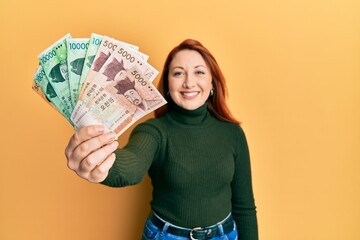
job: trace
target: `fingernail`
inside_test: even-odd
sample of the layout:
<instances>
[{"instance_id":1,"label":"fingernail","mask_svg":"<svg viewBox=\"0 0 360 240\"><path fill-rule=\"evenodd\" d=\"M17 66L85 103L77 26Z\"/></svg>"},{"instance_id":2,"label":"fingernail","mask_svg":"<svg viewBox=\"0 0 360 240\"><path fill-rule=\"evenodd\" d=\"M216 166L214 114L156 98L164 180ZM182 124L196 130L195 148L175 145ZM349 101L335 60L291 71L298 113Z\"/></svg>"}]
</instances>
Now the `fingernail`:
<instances>
[{"instance_id":1,"label":"fingernail","mask_svg":"<svg viewBox=\"0 0 360 240\"><path fill-rule=\"evenodd\" d=\"M115 141L112 143L114 148L117 148L119 143L116 141Z\"/></svg>"},{"instance_id":2,"label":"fingernail","mask_svg":"<svg viewBox=\"0 0 360 240\"><path fill-rule=\"evenodd\" d=\"M117 140L118 139L117 135L114 131L110 131L108 132L107 132L109 140L109 142L112 142Z\"/></svg>"}]
</instances>

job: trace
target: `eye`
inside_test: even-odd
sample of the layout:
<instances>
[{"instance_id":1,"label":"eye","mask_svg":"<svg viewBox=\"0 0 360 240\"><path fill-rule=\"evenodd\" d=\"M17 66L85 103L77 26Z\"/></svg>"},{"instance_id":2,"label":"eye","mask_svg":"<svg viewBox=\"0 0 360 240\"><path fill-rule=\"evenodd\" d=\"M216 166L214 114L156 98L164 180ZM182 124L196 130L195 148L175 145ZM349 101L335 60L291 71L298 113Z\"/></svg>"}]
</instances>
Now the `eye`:
<instances>
[{"instance_id":1,"label":"eye","mask_svg":"<svg viewBox=\"0 0 360 240\"><path fill-rule=\"evenodd\" d=\"M183 73L179 71L175 71L177 72L173 72L173 76L177 77L175 76L181 76Z\"/></svg>"},{"instance_id":2,"label":"eye","mask_svg":"<svg viewBox=\"0 0 360 240\"><path fill-rule=\"evenodd\" d=\"M200 75L204 75L206 73L203 71L199 71L201 70L195 72L197 73L195 74Z\"/></svg>"}]
</instances>

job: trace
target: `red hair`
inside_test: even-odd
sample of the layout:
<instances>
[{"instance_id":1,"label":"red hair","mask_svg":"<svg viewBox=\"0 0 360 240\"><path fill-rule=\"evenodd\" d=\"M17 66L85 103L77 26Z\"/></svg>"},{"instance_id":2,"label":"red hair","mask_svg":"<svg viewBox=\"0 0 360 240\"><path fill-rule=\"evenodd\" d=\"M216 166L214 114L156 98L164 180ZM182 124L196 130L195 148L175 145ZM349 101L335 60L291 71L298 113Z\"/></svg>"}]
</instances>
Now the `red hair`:
<instances>
[{"instance_id":1,"label":"red hair","mask_svg":"<svg viewBox=\"0 0 360 240\"><path fill-rule=\"evenodd\" d=\"M169 54L165 62L164 66L158 85L158 89L163 95L168 102L170 97L168 93L169 91L168 77L169 71L169 67L171 62L177 53L183 50L192 50L196 51L201 54L211 71L212 77L212 81L214 90L213 95L209 97L208 102L208 108L210 112L217 118L223 121L239 124L239 121L234 118L231 113L226 104L227 90L225 80L220 68L215 59L208 49L203 46L200 42L192 39L187 39L174 48ZM165 105L155 111L155 117L160 117L168 111L168 107L169 106Z\"/></svg>"}]
</instances>

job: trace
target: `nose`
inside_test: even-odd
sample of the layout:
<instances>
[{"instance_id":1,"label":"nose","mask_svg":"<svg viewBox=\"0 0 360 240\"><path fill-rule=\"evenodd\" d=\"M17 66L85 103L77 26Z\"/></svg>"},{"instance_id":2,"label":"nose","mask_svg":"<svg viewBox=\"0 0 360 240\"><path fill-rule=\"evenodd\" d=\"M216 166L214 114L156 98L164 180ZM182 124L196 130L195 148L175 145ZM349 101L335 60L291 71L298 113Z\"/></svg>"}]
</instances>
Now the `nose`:
<instances>
[{"instance_id":1,"label":"nose","mask_svg":"<svg viewBox=\"0 0 360 240\"><path fill-rule=\"evenodd\" d=\"M194 76L190 74L186 74L185 79L184 77L183 87L186 88L191 88L195 86L195 78Z\"/></svg>"}]
</instances>

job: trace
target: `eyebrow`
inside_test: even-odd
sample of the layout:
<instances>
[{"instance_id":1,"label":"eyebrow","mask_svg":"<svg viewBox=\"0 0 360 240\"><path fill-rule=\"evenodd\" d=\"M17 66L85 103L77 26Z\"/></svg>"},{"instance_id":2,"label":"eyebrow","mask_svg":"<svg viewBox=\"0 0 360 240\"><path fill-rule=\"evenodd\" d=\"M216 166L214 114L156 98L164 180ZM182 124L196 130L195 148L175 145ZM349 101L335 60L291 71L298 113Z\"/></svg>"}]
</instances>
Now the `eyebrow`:
<instances>
[{"instance_id":1,"label":"eyebrow","mask_svg":"<svg viewBox=\"0 0 360 240\"><path fill-rule=\"evenodd\" d=\"M195 67L195 68L202 67L206 68L206 66L202 65L198 65L196 66Z\"/></svg>"},{"instance_id":2,"label":"eyebrow","mask_svg":"<svg viewBox=\"0 0 360 240\"><path fill-rule=\"evenodd\" d=\"M169 70L177 69L175 68L179 68L183 70L184 70L184 68L180 66L176 66L172 68ZM202 65L198 65L193 68L195 69L201 67L207 68L205 67L207 66Z\"/></svg>"}]
</instances>

